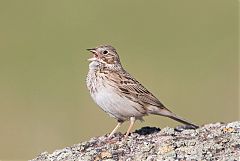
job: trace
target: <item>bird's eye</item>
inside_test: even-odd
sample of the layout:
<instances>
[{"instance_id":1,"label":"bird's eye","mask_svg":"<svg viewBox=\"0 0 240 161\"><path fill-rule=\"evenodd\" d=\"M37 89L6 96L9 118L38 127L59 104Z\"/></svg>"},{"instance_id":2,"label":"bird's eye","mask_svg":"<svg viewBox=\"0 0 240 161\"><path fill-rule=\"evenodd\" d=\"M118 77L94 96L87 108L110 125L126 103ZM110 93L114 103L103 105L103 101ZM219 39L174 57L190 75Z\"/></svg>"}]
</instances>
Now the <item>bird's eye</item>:
<instances>
[{"instance_id":1,"label":"bird's eye","mask_svg":"<svg viewBox=\"0 0 240 161\"><path fill-rule=\"evenodd\" d=\"M104 49L103 54L107 54L108 52L109 51L105 50Z\"/></svg>"}]
</instances>

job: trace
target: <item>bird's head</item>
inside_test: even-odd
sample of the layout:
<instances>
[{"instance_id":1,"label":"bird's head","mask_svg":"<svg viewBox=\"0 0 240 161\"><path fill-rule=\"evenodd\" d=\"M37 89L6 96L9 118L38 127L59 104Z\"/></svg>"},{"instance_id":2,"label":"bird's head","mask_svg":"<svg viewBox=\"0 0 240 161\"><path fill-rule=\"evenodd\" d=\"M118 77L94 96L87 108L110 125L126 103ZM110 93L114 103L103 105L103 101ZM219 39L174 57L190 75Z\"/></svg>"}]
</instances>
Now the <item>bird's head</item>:
<instances>
[{"instance_id":1,"label":"bird's head","mask_svg":"<svg viewBox=\"0 0 240 161\"><path fill-rule=\"evenodd\" d=\"M89 49L86 49L91 52L93 55L94 56L89 59L88 60L92 62L97 61L105 65L121 65L119 57L115 48L109 45L101 45L95 48Z\"/></svg>"}]
</instances>

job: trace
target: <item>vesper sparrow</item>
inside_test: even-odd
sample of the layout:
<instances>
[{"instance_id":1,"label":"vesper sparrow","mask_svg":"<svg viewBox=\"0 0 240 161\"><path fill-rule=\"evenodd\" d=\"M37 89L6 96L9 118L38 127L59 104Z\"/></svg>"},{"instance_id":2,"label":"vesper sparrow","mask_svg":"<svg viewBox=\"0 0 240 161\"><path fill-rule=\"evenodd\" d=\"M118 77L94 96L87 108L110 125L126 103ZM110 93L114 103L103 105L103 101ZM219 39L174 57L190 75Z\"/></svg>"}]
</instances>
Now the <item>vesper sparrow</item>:
<instances>
[{"instance_id":1,"label":"vesper sparrow","mask_svg":"<svg viewBox=\"0 0 240 161\"><path fill-rule=\"evenodd\" d=\"M101 108L103 110L112 117L117 118L118 123L108 137L111 137L125 120L130 120L130 125L125 136L126 138L131 130L136 119L143 120L142 117L149 114L153 114L158 115L165 116L180 122L191 126L194 128L198 128L198 126L178 116L169 110L150 92L143 86L133 77L129 73L123 69L118 55L116 49L109 45L103 45L87 50L93 53L93 57L89 59L90 63L86 82L92 98Z\"/></svg>"}]
</instances>

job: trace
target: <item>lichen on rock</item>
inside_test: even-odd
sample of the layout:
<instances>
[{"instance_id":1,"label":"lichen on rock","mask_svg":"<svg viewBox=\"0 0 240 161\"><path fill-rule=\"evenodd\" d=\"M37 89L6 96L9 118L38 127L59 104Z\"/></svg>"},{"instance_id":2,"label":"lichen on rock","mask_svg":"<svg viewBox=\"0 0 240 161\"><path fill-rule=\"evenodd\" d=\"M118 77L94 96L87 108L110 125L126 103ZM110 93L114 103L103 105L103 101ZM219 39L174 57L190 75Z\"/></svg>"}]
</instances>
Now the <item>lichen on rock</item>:
<instances>
[{"instance_id":1,"label":"lichen on rock","mask_svg":"<svg viewBox=\"0 0 240 161\"><path fill-rule=\"evenodd\" d=\"M88 141L58 150L54 151L51 155L47 152L42 153L31 161L82 161L91 160L98 161L103 160L107 161L124 160L128 161L135 160L145 160L149 161L158 160L233 160L240 160L240 121L225 124L219 123L205 125L195 130L191 129L185 130L180 130L167 127L161 130L158 128L145 127L132 133L126 140L123 139L124 135L120 133L116 133L113 139L108 140L107 135L93 138Z\"/></svg>"}]
</instances>

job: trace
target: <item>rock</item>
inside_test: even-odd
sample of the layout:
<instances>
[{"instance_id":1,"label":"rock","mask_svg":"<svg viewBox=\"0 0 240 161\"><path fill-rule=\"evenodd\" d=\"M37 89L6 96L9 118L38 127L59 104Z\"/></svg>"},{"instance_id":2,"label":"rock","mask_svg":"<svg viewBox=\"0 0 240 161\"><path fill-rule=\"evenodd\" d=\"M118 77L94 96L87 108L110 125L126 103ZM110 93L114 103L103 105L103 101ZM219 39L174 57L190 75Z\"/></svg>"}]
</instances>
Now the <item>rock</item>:
<instances>
[{"instance_id":1,"label":"rock","mask_svg":"<svg viewBox=\"0 0 240 161\"><path fill-rule=\"evenodd\" d=\"M88 160L101 161L106 161L125 160L129 161L134 160L145 160L149 161L160 160L225 160L236 161L240 159L240 121L230 123L226 124L218 123L205 125L195 130L191 129L175 128L175 129L167 127L161 130L159 128L145 127L132 133L126 140L123 139L124 135L120 133L114 134L114 138L108 140L107 136L95 137L88 141L58 150L55 151L51 154L44 152L30 161L84 161Z\"/></svg>"}]
</instances>

